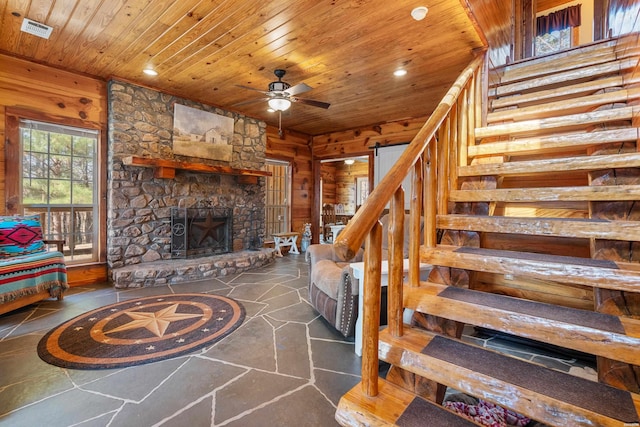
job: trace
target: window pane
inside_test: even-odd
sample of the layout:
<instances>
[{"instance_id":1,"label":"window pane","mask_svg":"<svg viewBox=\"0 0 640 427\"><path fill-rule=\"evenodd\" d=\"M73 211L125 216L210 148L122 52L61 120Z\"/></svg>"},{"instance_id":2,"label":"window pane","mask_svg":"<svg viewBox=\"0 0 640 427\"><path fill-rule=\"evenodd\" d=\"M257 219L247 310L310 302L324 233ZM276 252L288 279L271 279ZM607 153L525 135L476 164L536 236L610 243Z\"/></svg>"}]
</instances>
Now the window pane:
<instances>
[{"instance_id":1,"label":"window pane","mask_svg":"<svg viewBox=\"0 0 640 427\"><path fill-rule=\"evenodd\" d=\"M71 154L71 142L72 138L70 135L66 135L58 133L51 133L50 150L51 154Z\"/></svg>"},{"instance_id":2,"label":"window pane","mask_svg":"<svg viewBox=\"0 0 640 427\"><path fill-rule=\"evenodd\" d=\"M93 176L93 163L92 159L88 158L80 157L81 158L75 157L73 158L72 175L72 180L83 181L88 182L92 180Z\"/></svg>"},{"instance_id":3,"label":"window pane","mask_svg":"<svg viewBox=\"0 0 640 427\"><path fill-rule=\"evenodd\" d=\"M48 203L48 180L44 179L23 179L23 205L34 204L41 204Z\"/></svg>"},{"instance_id":4,"label":"window pane","mask_svg":"<svg viewBox=\"0 0 640 427\"><path fill-rule=\"evenodd\" d=\"M72 193L74 205L91 205L93 202L93 187L92 182L73 181L72 186L73 195Z\"/></svg>"},{"instance_id":5,"label":"window pane","mask_svg":"<svg viewBox=\"0 0 640 427\"><path fill-rule=\"evenodd\" d=\"M49 133L35 130L30 131L30 151L44 153L48 153L48 147L49 141L48 134Z\"/></svg>"},{"instance_id":6,"label":"window pane","mask_svg":"<svg viewBox=\"0 0 640 427\"><path fill-rule=\"evenodd\" d=\"M539 35L536 38L536 55L542 55L567 49L571 47L571 28L567 28L562 30L552 32L547 34Z\"/></svg>"},{"instance_id":7,"label":"window pane","mask_svg":"<svg viewBox=\"0 0 640 427\"><path fill-rule=\"evenodd\" d=\"M94 150L94 144L95 140L90 138L82 137L76 137L73 141L73 151L75 156L79 156L92 157Z\"/></svg>"},{"instance_id":8,"label":"window pane","mask_svg":"<svg viewBox=\"0 0 640 427\"><path fill-rule=\"evenodd\" d=\"M50 180L50 197L49 204L71 204L71 194L70 181L56 180Z\"/></svg>"},{"instance_id":9,"label":"window pane","mask_svg":"<svg viewBox=\"0 0 640 427\"><path fill-rule=\"evenodd\" d=\"M48 178L48 169L47 165L48 157L46 154L34 153L25 153L23 160L23 171L22 176L26 178L26 177L37 178Z\"/></svg>"},{"instance_id":10,"label":"window pane","mask_svg":"<svg viewBox=\"0 0 640 427\"><path fill-rule=\"evenodd\" d=\"M96 172L94 167L97 154L97 131L28 120L21 120L22 172L22 204L25 214L44 214L43 230L45 237L52 239L64 239L66 243L64 248L65 258L68 262L84 262L97 260L98 250L94 243L98 241L93 220L99 210L94 202L96 191Z\"/></svg>"},{"instance_id":11,"label":"window pane","mask_svg":"<svg viewBox=\"0 0 640 427\"><path fill-rule=\"evenodd\" d=\"M71 179L71 158L68 156L52 155L49 162L50 172L51 173L50 177L54 179Z\"/></svg>"}]
</instances>

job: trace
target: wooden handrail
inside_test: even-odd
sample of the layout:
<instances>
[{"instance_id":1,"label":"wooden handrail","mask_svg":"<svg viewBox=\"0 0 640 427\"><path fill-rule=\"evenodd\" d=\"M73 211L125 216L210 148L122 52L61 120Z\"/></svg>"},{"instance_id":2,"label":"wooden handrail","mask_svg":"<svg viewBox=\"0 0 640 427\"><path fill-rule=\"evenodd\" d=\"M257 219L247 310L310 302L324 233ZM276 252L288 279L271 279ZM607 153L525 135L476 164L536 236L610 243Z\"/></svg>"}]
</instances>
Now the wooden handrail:
<instances>
[{"instance_id":1,"label":"wooden handrail","mask_svg":"<svg viewBox=\"0 0 640 427\"><path fill-rule=\"evenodd\" d=\"M460 93L467 82L472 76L483 60L484 53L478 55L461 73L434 111L397 161L368 197L365 202L352 219L342 231L334 243L334 249L337 255L344 260L348 260L354 257L368 233L377 221L385 207L404 179L410 172L422 154L456 101Z\"/></svg>"}]
</instances>

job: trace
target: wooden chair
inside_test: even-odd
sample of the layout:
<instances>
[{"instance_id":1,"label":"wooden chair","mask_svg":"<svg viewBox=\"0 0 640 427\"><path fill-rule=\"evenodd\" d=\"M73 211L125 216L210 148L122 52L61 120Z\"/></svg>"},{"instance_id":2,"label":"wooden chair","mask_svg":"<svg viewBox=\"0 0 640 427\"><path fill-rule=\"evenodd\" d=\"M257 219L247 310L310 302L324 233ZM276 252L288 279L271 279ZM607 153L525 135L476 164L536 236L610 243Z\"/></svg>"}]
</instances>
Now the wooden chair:
<instances>
[{"instance_id":1,"label":"wooden chair","mask_svg":"<svg viewBox=\"0 0 640 427\"><path fill-rule=\"evenodd\" d=\"M335 225L336 219L335 206L332 204L324 204L322 210L322 221L324 241L329 241L331 233L330 225Z\"/></svg>"}]
</instances>

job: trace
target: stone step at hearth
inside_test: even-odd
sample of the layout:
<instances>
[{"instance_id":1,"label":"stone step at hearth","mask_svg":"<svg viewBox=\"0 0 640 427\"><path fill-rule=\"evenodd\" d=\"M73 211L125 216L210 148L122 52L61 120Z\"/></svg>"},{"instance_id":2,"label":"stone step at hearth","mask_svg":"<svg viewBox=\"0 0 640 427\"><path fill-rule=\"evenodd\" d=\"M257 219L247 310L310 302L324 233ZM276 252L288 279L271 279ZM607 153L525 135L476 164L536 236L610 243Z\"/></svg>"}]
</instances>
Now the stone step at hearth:
<instances>
[{"instance_id":1,"label":"stone step at hearth","mask_svg":"<svg viewBox=\"0 0 640 427\"><path fill-rule=\"evenodd\" d=\"M457 268L475 271L526 277L534 279L555 281L553 282L575 284L621 291L637 292L640 287L640 265L636 263L628 263L579 257L550 255L526 252L442 245L432 248L421 246L420 251L421 262L433 265Z\"/></svg>"},{"instance_id":2,"label":"stone step at hearth","mask_svg":"<svg viewBox=\"0 0 640 427\"><path fill-rule=\"evenodd\" d=\"M393 365L475 397L489 401L535 420L554 426L630 426L639 423L640 396L607 385L564 373L487 349L407 326L402 337L392 337L387 328L380 333L379 354L380 358ZM370 402L370 407L375 407L375 402Z\"/></svg>"},{"instance_id":3,"label":"stone step at hearth","mask_svg":"<svg viewBox=\"0 0 640 427\"><path fill-rule=\"evenodd\" d=\"M479 425L452 412L439 405L434 404L382 379L378 379L378 395L374 397L368 397L363 393L361 383L355 386L341 398L336 413L336 419L342 426L417 426L422 425L456 427L478 426Z\"/></svg>"},{"instance_id":4,"label":"stone step at hearth","mask_svg":"<svg viewBox=\"0 0 640 427\"><path fill-rule=\"evenodd\" d=\"M427 282L421 282L419 287L405 286L403 294L405 308L477 326L582 352L612 358L629 364L640 365L640 354L637 350L640 346L640 320L522 299L508 296L484 292Z\"/></svg>"},{"instance_id":5,"label":"stone step at hearth","mask_svg":"<svg viewBox=\"0 0 640 427\"><path fill-rule=\"evenodd\" d=\"M264 248L257 250L245 250L225 254L213 255L195 258L160 260L130 265L112 269L112 276L113 283L116 288L159 286L171 285L185 282L202 280L244 272L270 263L275 261L275 248Z\"/></svg>"}]
</instances>

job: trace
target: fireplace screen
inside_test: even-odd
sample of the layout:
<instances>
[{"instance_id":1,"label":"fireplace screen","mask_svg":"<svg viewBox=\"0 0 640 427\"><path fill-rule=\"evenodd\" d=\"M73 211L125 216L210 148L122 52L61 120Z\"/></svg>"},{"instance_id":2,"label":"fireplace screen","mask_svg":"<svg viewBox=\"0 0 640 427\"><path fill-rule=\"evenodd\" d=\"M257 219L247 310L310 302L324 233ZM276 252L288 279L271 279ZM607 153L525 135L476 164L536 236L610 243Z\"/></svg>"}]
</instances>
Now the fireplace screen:
<instances>
[{"instance_id":1,"label":"fireplace screen","mask_svg":"<svg viewBox=\"0 0 640 427\"><path fill-rule=\"evenodd\" d=\"M226 253L231 252L232 224L232 210L227 208L171 208L171 258L187 258Z\"/></svg>"}]
</instances>

